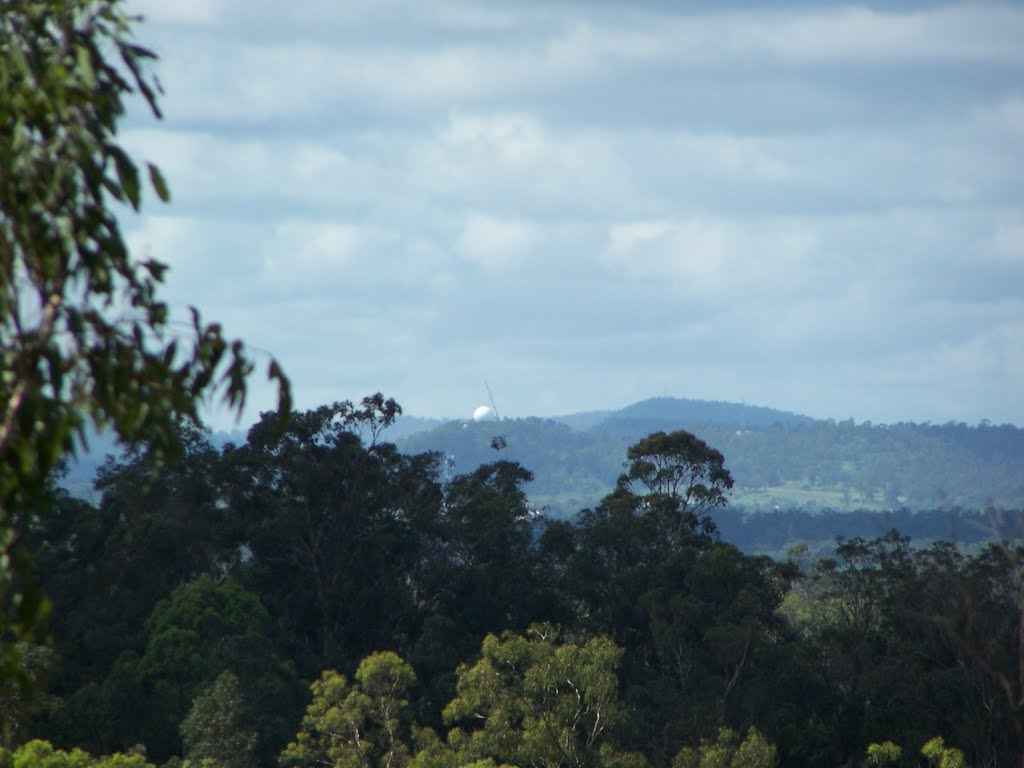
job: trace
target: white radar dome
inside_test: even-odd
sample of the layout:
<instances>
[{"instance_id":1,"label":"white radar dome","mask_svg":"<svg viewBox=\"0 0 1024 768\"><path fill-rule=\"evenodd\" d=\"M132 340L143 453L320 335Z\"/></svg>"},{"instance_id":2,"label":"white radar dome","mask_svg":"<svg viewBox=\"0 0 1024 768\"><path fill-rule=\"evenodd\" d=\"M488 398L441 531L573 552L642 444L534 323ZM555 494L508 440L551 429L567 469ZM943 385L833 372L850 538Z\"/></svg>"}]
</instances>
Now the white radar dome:
<instances>
[{"instance_id":1,"label":"white radar dome","mask_svg":"<svg viewBox=\"0 0 1024 768\"><path fill-rule=\"evenodd\" d=\"M473 420L476 422L496 420L496 412L489 406L483 405L477 408L476 408L473 414Z\"/></svg>"}]
</instances>

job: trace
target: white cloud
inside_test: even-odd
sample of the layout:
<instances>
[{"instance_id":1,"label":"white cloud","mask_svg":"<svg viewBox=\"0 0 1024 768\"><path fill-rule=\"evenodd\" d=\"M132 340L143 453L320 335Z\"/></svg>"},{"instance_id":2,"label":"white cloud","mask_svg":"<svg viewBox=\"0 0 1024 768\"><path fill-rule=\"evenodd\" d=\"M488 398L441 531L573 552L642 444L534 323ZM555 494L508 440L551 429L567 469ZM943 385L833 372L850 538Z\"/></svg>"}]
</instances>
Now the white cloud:
<instances>
[{"instance_id":1,"label":"white cloud","mask_svg":"<svg viewBox=\"0 0 1024 768\"><path fill-rule=\"evenodd\" d=\"M531 223L513 219L502 219L474 212L468 217L455 245L456 250L465 260L477 264L485 269L502 271L521 267L538 241L538 232Z\"/></svg>"},{"instance_id":2,"label":"white cloud","mask_svg":"<svg viewBox=\"0 0 1024 768\"><path fill-rule=\"evenodd\" d=\"M777 296L789 296L805 287L802 283L814 254L817 237L807 225L784 220L749 222L702 217L688 219L626 222L611 227L603 257L604 266L632 279L666 281L676 290L694 299L710 302L739 299L765 292Z\"/></svg>"},{"instance_id":3,"label":"white cloud","mask_svg":"<svg viewBox=\"0 0 1024 768\"><path fill-rule=\"evenodd\" d=\"M435 201L453 201L472 208L483 206L520 213L549 216L595 207L608 208L623 202L629 173L614 155L604 136L587 132L552 131L533 116L521 114L454 114L432 136L414 144L406 153L405 177L418 194Z\"/></svg>"},{"instance_id":4,"label":"white cloud","mask_svg":"<svg viewBox=\"0 0 1024 768\"><path fill-rule=\"evenodd\" d=\"M724 230L717 223L704 220L691 220L679 222L651 221L632 222L612 227L609 234L610 244L604 255L606 264L634 279L652 278L669 280L673 286L695 296L715 290L725 276L724 272L728 267Z\"/></svg>"},{"instance_id":5,"label":"white cloud","mask_svg":"<svg viewBox=\"0 0 1024 768\"><path fill-rule=\"evenodd\" d=\"M133 247L172 264L168 294L178 303L197 303L239 335L284 357L304 405L384 389L425 413L457 413L483 379L501 376L511 390L509 414L610 406L658 393L764 401L821 415L942 420L975 413L974 402L992 403L988 418L1023 421L1020 320L1024 281L1023 172L1010 160L1024 152L1023 11L1009 4L948 5L907 12L883 5L830 7L724 5L698 15L656 4L523 4L493 8L452 0L422 6L399 0L288 5L262 0L158 5L146 0L153 17L138 36L157 40L168 120L157 128L134 117L123 137L131 150L164 167L175 201L129 223Z\"/></svg>"},{"instance_id":6,"label":"white cloud","mask_svg":"<svg viewBox=\"0 0 1024 768\"><path fill-rule=\"evenodd\" d=\"M139 258L154 258L165 263L177 260L178 266L186 258L192 243L196 239L195 222L185 217L169 215L151 215L135 222L127 229L125 236L130 252Z\"/></svg>"},{"instance_id":7,"label":"white cloud","mask_svg":"<svg viewBox=\"0 0 1024 768\"><path fill-rule=\"evenodd\" d=\"M203 217L161 213L147 215L131 222L126 229L127 242L132 253L139 257L154 258L169 265L167 276L167 298L173 305L184 306L190 304L207 305L220 302L228 296L242 294L252 285L252 275L258 266L251 257L247 258L251 248L260 239L249 223L227 220L213 220Z\"/></svg>"},{"instance_id":8,"label":"white cloud","mask_svg":"<svg viewBox=\"0 0 1024 768\"><path fill-rule=\"evenodd\" d=\"M1024 356L1007 352L1024 348L1024 302L1018 301L1006 307L1013 315L990 326L982 328L963 339L952 340L942 344L936 350L933 369L928 371L929 378L935 380L942 376L956 377L966 371L971 374L970 378L992 378L999 381L1019 381L1024 371Z\"/></svg>"},{"instance_id":9,"label":"white cloud","mask_svg":"<svg viewBox=\"0 0 1024 768\"><path fill-rule=\"evenodd\" d=\"M140 14L150 23L161 23L206 26L214 25L223 19L226 5L225 0L177 0L170 2L163 0L131 0L127 4L129 12L133 14Z\"/></svg>"},{"instance_id":10,"label":"white cloud","mask_svg":"<svg viewBox=\"0 0 1024 768\"><path fill-rule=\"evenodd\" d=\"M827 63L929 60L1024 61L1019 41L1024 34L1024 13L1015 7L992 5L964 5L933 8L919 11L879 10L853 6L808 11L801 9L773 9L768 3L760 9L743 13L726 7L722 12L697 15L667 14L653 17L662 41L659 50L681 62L718 66L736 60L803 63Z\"/></svg>"},{"instance_id":11,"label":"white cloud","mask_svg":"<svg viewBox=\"0 0 1024 768\"><path fill-rule=\"evenodd\" d=\"M444 145L457 151L484 152L493 159L516 165L530 164L536 162L544 148L546 142L537 119L528 115L452 115L440 138Z\"/></svg>"},{"instance_id":12,"label":"white cloud","mask_svg":"<svg viewBox=\"0 0 1024 768\"><path fill-rule=\"evenodd\" d=\"M748 175L758 180L773 182L782 182L792 177L792 172L787 163L773 156L764 141L745 137L724 136L713 137L708 142L723 170L738 176Z\"/></svg>"},{"instance_id":13,"label":"white cloud","mask_svg":"<svg viewBox=\"0 0 1024 768\"><path fill-rule=\"evenodd\" d=\"M992 242L993 248L989 253L990 257L1009 265L1024 266L1024 221L1018 220L1014 222L1002 224L998 226L993 236Z\"/></svg>"},{"instance_id":14,"label":"white cloud","mask_svg":"<svg viewBox=\"0 0 1024 768\"><path fill-rule=\"evenodd\" d=\"M226 193L238 197L252 198L275 188L279 181L278 173L290 170L286 159L276 152L271 144L253 137L240 140L217 136L208 132L156 129L137 129L125 133L125 146L157 162L169 183L173 197L191 203L213 199L224 199Z\"/></svg>"},{"instance_id":15,"label":"white cloud","mask_svg":"<svg viewBox=\"0 0 1024 768\"><path fill-rule=\"evenodd\" d=\"M354 227L329 221L305 220L286 220L274 227L272 237L264 249L263 264L269 278L275 281L296 281L309 282L332 278L352 262L363 239L360 232Z\"/></svg>"},{"instance_id":16,"label":"white cloud","mask_svg":"<svg viewBox=\"0 0 1024 768\"><path fill-rule=\"evenodd\" d=\"M1024 61L1019 41L1024 34L1024 15L1019 10L994 6L962 5L907 13L874 11L862 8L848 8L835 12L787 19L762 44L780 56L814 60L879 60L883 59L986 60Z\"/></svg>"}]
</instances>

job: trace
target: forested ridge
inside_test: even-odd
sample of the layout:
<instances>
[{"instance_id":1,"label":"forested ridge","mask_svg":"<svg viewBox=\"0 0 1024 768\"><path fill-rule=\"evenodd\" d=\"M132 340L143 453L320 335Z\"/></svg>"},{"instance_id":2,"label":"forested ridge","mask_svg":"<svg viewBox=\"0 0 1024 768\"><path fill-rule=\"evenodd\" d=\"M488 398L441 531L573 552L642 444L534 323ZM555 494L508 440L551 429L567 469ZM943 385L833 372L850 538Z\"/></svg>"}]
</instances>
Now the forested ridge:
<instances>
[{"instance_id":1,"label":"forested ridge","mask_svg":"<svg viewBox=\"0 0 1024 768\"><path fill-rule=\"evenodd\" d=\"M401 409L380 395L293 414L282 433L272 413L253 427L244 443L215 449L202 431L183 427L184 457L164 464L142 444L101 467L96 504L59 492L51 514L31 520L29 541L36 578L53 600L52 645L21 647L36 682L31 696L8 688L3 703L8 748L27 741L26 766L48 749L144 755L153 765L208 759L219 765L607 766L838 765L890 759L893 764L917 764L927 743L936 762L960 756L973 766L1017 765L1024 747L1021 618L1023 545L995 540L967 555L946 541L919 548L895 530L875 538L839 539L828 557L813 557L799 545L782 559L743 554L716 527L731 480L724 455L688 432L655 433L631 446L614 491L571 523L532 512L523 489L531 472L493 450L491 462L453 476L439 454L405 454L379 436Z\"/></svg>"},{"instance_id":2,"label":"forested ridge","mask_svg":"<svg viewBox=\"0 0 1024 768\"><path fill-rule=\"evenodd\" d=\"M687 429L726 453L734 482L730 507L752 513L782 509L822 512L932 510L974 513L1013 510L1024 505L1024 429L1012 425L922 424L903 422L889 425L822 420L761 407L674 398L654 398L614 411L575 414L548 419L533 417L485 423L418 418L404 415L387 430L386 437L408 453L435 451L444 455L444 473L465 473L495 457L490 442L498 434L506 439L502 456L529 467L534 477L525 488L531 504L553 516L569 518L585 506L592 506L612 489L628 446L651 432ZM115 451L111 436L90 436L91 451L79 457L62 483L78 496L91 497L94 474L106 453ZM218 433L211 438L217 446L245 435Z\"/></svg>"},{"instance_id":3,"label":"forested ridge","mask_svg":"<svg viewBox=\"0 0 1024 768\"><path fill-rule=\"evenodd\" d=\"M593 505L612 489L627 447L651 432L687 429L728 455L735 483L731 504L753 511L797 507L808 511L841 510L1017 509L1024 505L1024 429L1011 425L949 423L938 425L904 422L893 424L812 419L798 414L745 405L670 398L654 398L615 411L553 418L504 419L496 424L448 422L410 434L398 434L396 441L405 451L440 451L451 461L454 471L465 471L488 459L493 433L505 435L507 455L532 469L536 479L526 488L533 504L558 516L571 517L580 507Z\"/></svg>"}]
</instances>

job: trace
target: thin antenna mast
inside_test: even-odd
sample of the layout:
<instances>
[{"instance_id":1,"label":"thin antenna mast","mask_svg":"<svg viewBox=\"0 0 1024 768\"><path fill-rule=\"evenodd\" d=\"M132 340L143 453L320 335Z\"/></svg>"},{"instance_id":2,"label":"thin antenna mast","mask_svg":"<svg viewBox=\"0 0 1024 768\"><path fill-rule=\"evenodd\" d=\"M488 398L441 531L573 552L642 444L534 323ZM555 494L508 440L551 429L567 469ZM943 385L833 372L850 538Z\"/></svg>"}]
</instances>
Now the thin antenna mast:
<instances>
[{"instance_id":1,"label":"thin antenna mast","mask_svg":"<svg viewBox=\"0 0 1024 768\"><path fill-rule=\"evenodd\" d=\"M507 448L507 441L504 435L495 435L491 440L491 446L494 450L499 452ZM495 421L498 422L500 420L493 396L493 393L487 381L484 381L488 393L491 411L493 412Z\"/></svg>"},{"instance_id":2,"label":"thin antenna mast","mask_svg":"<svg viewBox=\"0 0 1024 768\"><path fill-rule=\"evenodd\" d=\"M487 390L491 407L495 415L495 420L500 420L493 396L492 391L487 381L485 379L485 387Z\"/></svg>"}]
</instances>

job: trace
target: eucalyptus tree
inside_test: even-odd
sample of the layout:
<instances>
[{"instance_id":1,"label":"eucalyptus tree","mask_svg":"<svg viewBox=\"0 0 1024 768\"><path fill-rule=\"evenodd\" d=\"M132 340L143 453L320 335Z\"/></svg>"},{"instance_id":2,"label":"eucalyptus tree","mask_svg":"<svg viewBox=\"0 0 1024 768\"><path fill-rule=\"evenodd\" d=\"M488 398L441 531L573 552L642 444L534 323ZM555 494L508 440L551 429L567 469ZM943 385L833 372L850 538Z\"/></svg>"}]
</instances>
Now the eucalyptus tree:
<instances>
[{"instance_id":1,"label":"eucalyptus tree","mask_svg":"<svg viewBox=\"0 0 1024 768\"><path fill-rule=\"evenodd\" d=\"M417 629L421 608L416 576L442 499L433 456L403 456L392 444L375 442L374 435L401 411L395 402L371 395L358 406L345 401L294 414L283 431L278 429L275 414L266 414L250 431L246 445L225 450L225 470L231 477L225 501L235 518L245 556L244 578L276 617L302 674L309 677L325 668L349 668L367 653L382 648L401 649Z\"/></svg>"},{"instance_id":2,"label":"eucalyptus tree","mask_svg":"<svg viewBox=\"0 0 1024 768\"><path fill-rule=\"evenodd\" d=\"M727 494L734 484L722 453L685 429L670 433L658 432L648 435L627 450L627 471L619 480L619 487L636 493L638 485L644 490L644 506L648 513L663 518L659 522L665 529L663 534L676 542L696 529L714 531L714 525L707 516L710 511L727 503Z\"/></svg>"},{"instance_id":3,"label":"eucalyptus tree","mask_svg":"<svg viewBox=\"0 0 1024 768\"><path fill-rule=\"evenodd\" d=\"M256 733L248 725L245 698L237 677L231 671L225 671L208 687L194 699L187 715L179 726L186 758L202 766L208 761L220 768L251 768L255 765Z\"/></svg>"},{"instance_id":4,"label":"eucalyptus tree","mask_svg":"<svg viewBox=\"0 0 1024 768\"><path fill-rule=\"evenodd\" d=\"M789 639L784 623L776 614L792 573L766 558L753 558L720 541L708 512L725 504L732 480L721 453L687 431L653 433L628 449L626 468L614 491L593 509L582 512L566 574L566 589L587 631L610 634L624 649L625 698L631 715L623 726L630 746L644 751L654 766L667 766L682 746L697 738L713 736L721 725L749 725L754 701L764 701L779 681L778 666Z\"/></svg>"},{"instance_id":5,"label":"eucalyptus tree","mask_svg":"<svg viewBox=\"0 0 1024 768\"><path fill-rule=\"evenodd\" d=\"M527 768L643 768L647 763L640 755L617 750L611 734L624 715L617 672L623 651L609 637L597 636L583 642L562 642L556 627L536 623L523 635L506 632L500 636L490 635L483 642L480 661L459 667L457 694L444 711L445 721L452 726L445 748L436 743L426 752L436 759L447 750L450 765L467 765L487 759L506 765Z\"/></svg>"},{"instance_id":6,"label":"eucalyptus tree","mask_svg":"<svg viewBox=\"0 0 1024 768\"><path fill-rule=\"evenodd\" d=\"M313 768L317 766L332 766L336 768L405 768L410 758L408 743L409 724L406 715L409 691L416 681L411 667L394 652L378 652L367 657L360 663L352 680L333 670L327 670L311 685L312 697L297 735L281 754L279 762L283 768Z\"/></svg>"},{"instance_id":7,"label":"eucalyptus tree","mask_svg":"<svg viewBox=\"0 0 1024 768\"><path fill-rule=\"evenodd\" d=\"M118 0L6 0L0 15L0 246L0 614L8 632L25 638L36 628L46 612L29 579L29 555L17 544L31 518L45 508L51 471L85 439L87 427L110 428L126 442L145 440L157 451L174 451L174 426L181 420L197 421L200 404L211 394L221 393L228 406L240 412L255 363L243 344L225 336L219 324L206 322L193 307L182 324L159 293L168 266L154 260L139 260L130 254L118 216L141 208L145 183L161 201L169 201L169 189L156 164L139 165L118 142L118 127L130 99L139 94L157 118L160 87L150 68L156 56L133 39L134 21ZM280 411L288 411L289 383L277 362L270 359L266 373L279 384ZM12 663L11 644L6 643L5 662Z\"/></svg>"}]
</instances>

